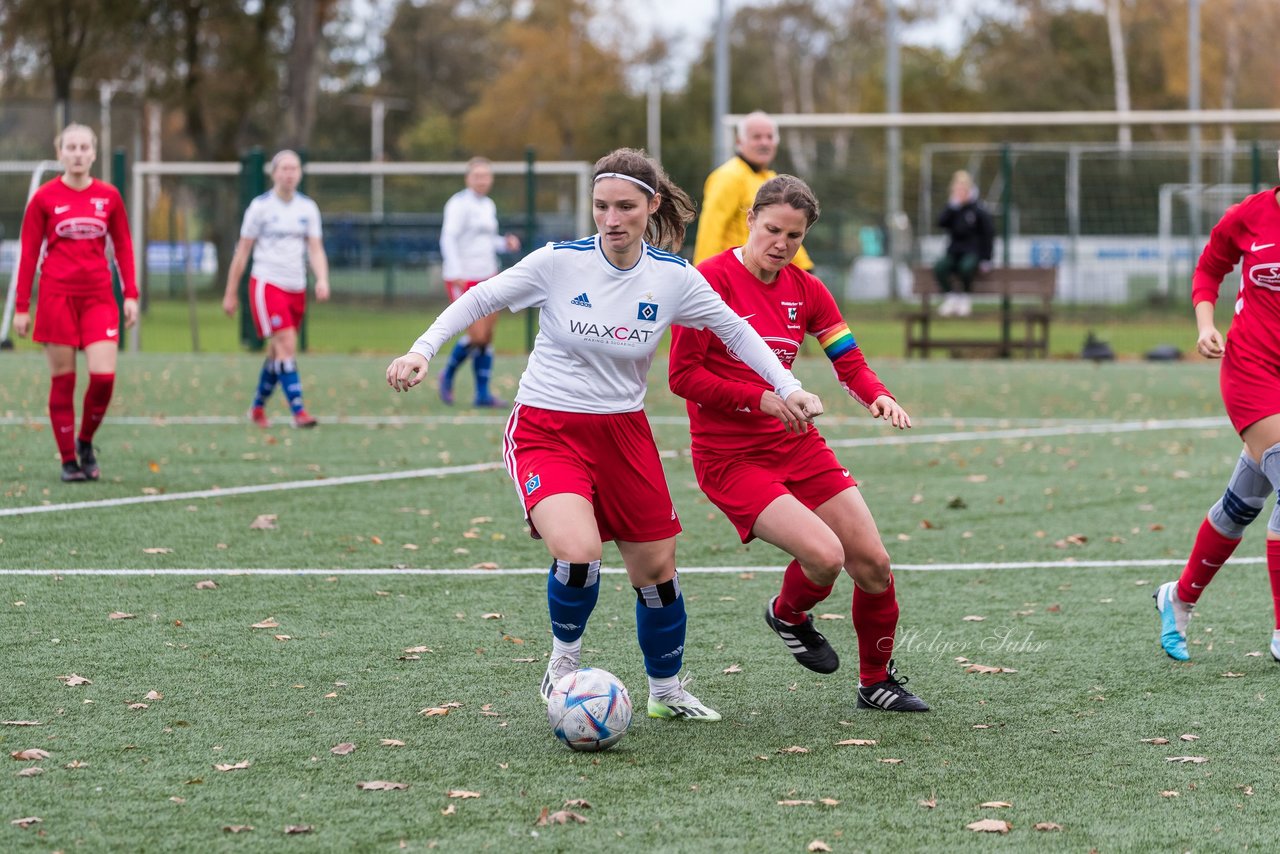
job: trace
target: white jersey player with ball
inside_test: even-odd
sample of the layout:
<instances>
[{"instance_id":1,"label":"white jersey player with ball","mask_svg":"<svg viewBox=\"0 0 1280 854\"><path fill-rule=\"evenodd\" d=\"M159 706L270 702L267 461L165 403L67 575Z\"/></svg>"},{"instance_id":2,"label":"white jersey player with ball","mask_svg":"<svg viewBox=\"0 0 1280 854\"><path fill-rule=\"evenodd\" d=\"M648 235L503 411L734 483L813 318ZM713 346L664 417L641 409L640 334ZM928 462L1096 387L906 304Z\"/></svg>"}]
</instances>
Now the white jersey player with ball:
<instances>
[{"instance_id":1,"label":"white jersey player with ball","mask_svg":"<svg viewBox=\"0 0 1280 854\"><path fill-rule=\"evenodd\" d=\"M660 247L678 248L693 214L691 201L644 152L622 148L596 162L593 179L593 214L599 234L581 240L545 246L507 270L473 288L443 312L409 352L393 361L387 371L388 384L405 391L423 381L427 364L446 341L477 318L501 308L540 310L540 328L503 439L504 462L521 498L533 536L542 538L553 558L547 586L554 647L541 692L545 702L558 679L579 668L582 636L599 594L599 573L604 540L615 540L636 595L637 633L649 682L648 716L713 721L721 716L689 692L686 679L679 679L685 645L686 614L675 565L675 537L680 527L643 405L648 372L661 338L671 323L709 329L768 383L787 404L783 419L790 429L803 430L822 411L821 402L801 386L749 324L734 313L690 264Z\"/></svg>"}]
</instances>

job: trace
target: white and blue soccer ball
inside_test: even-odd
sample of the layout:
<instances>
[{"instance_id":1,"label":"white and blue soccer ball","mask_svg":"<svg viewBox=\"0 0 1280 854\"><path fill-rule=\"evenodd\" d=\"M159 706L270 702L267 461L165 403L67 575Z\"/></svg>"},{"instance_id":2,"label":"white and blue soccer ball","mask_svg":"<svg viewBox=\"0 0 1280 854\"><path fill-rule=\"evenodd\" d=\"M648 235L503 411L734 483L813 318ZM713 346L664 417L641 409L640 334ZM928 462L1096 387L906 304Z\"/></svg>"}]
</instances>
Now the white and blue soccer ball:
<instances>
[{"instance_id":1,"label":"white and blue soccer ball","mask_svg":"<svg viewBox=\"0 0 1280 854\"><path fill-rule=\"evenodd\" d=\"M580 751L599 751L607 749L619 741L625 734L632 718L632 704L625 685L613 674L603 669L586 667L567 674L556 683L551 693L548 705L548 718L555 736L572 749Z\"/></svg>"}]
</instances>

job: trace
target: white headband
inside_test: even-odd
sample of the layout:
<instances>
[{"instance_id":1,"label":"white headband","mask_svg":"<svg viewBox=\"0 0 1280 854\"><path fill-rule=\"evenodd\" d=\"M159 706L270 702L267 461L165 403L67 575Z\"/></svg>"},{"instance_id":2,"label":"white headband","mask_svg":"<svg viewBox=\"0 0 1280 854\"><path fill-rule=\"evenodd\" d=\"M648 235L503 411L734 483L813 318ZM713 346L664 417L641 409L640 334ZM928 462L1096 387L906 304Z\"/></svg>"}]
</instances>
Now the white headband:
<instances>
[{"instance_id":1,"label":"white headband","mask_svg":"<svg viewBox=\"0 0 1280 854\"><path fill-rule=\"evenodd\" d=\"M616 178L628 181L644 189L651 195L656 195L657 191L652 187L646 183L632 176L620 173L612 172L605 172L595 176L593 183L603 178Z\"/></svg>"}]
</instances>

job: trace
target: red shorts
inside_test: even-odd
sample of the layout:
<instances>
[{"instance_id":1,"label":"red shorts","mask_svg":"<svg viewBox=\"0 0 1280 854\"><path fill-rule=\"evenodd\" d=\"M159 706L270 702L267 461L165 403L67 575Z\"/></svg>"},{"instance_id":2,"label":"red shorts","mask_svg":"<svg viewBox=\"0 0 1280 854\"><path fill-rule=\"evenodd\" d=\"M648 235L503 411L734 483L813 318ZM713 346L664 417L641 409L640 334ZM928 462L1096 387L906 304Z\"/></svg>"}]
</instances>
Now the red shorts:
<instances>
[{"instance_id":1,"label":"red shorts","mask_svg":"<svg viewBox=\"0 0 1280 854\"><path fill-rule=\"evenodd\" d=\"M457 300L470 289L485 280L451 280L445 279L445 288L451 302Z\"/></svg>"},{"instance_id":2,"label":"red shorts","mask_svg":"<svg viewBox=\"0 0 1280 854\"><path fill-rule=\"evenodd\" d=\"M267 338L284 329L300 327L305 310L306 296L305 291L298 292L288 291L270 283L250 277L250 296L251 312L256 329L262 338Z\"/></svg>"},{"instance_id":3,"label":"red shorts","mask_svg":"<svg viewBox=\"0 0 1280 854\"><path fill-rule=\"evenodd\" d=\"M42 293L38 295L32 337L36 342L74 347L80 349L100 341L119 341L121 323L119 310L113 294L67 295Z\"/></svg>"},{"instance_id":4,"label":"red shorts","mask_svg":"<svg viewBox=\"0 0 1280 854\"><path fill-rule=\"evenodd\" d=\"M1256 359L1238 350L1231 349L1229 343L1220 368L1220 387L1227 414L1236 432L1241 433L1250 425L1268 416L1280 413L1280 371L1274 364Z\"/></svg>"},{"instance_id":5,"label":"red shorts","mask_svg":"<svg viewBox=\"0 0 1280 854\"><path fill-rule=\"evenodd\" d=\"M711 501L729 518L744 544L755 538L752 529L760 513L779 496L791 494L811 511L846 489L857 487L857 482L843 466L816 430L810 430L779 447L764 452L727 455L710 454L704 451L693 452L693 466L699 486Z\"/></svg>"},{"instance_id":6,"label":"red shorts","mask_svg":"<svg viewBox=\"0 0 1280 854\"><path fill-rule=\"evenodd\" d=\"M650 542L676 536L681 530L649 424L643 411L602 415L555 411L515 404L504 434L503 455L507 470L515 484L526 513L547 496L566 493L581 495L592 503L601 541Z\"/></svg>"}]
</instances>

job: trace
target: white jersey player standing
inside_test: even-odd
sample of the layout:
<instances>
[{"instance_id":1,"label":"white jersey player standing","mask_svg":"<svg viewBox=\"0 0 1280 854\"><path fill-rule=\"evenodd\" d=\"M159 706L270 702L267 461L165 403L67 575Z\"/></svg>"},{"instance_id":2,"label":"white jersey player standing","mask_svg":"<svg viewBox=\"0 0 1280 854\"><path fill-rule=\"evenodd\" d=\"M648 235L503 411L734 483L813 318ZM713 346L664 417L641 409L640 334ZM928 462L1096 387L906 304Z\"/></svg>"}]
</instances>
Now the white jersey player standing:
<instances>
[{"instance_id":1,"label":"white jersey player standing","mask_svg":"<svg viewBox=\"0 0 1280 854\"><path fill-rule=\"evenodd\" d=\"M456 300L472 287L496 274L500 268L498 253L519 251L521 243L514 234L500 235L496 205L488 195L493 185L492 163L484 157L473 157L468 161L464 189L453 195L445 205L440 240L443 279L450 299ZM474 405L478 407L506 407L505 402L493 396L489 388L493 359L492 341L497 313L476 320L455 345L440 376L439 394L444 403L451 405L454 401L453 384L455 372L471 356L475 380Z\"/></svg>"},{"instance_id":2,"label":"white jersey player standing","mask_svg":"<svg viewBox=\"0 0 1280 854\"><path fill-rule=\"evenodd\" d=\"M278 382L282 384L293 416L294 427L313 428L317 421L305 410L296 362L297 338L305 310L308 259L316 278L315 289L317 300L326 301L330 295L327 259L321 239L321 216L315 201L296 190L303 176L300 158L294 151L282 150L271 159L272 190L252 200L245 213L238 242L228 273L222 308L230 316L238 310L238 285L252 253L250 284L250 308L257 332L268 344L249 418L260 427L270 426L263 406Z\"/></svg>"},{"instance_id":3,"label":"white jersey player standing","mask_svg":"<svg viewBox=\"0 0 1280 854\"><path fill-rule=\"evenodd\" d=\"M405 391L422 382L429 360L448 339L477 319L500 308L539 308L539 329L504 436L503 456L525 510L532 535L543 540L552 556L547 595L554 644L541 692L545 701L558 678L579 668L583 630L598 598L602 543L614 539L636 594L637 634L649 683L648 716L713 721L721 716L687 690L688 678L679 679L685 644L686 613L675 564L675 535L681 530L643 406L648 371L662 336L672 323L710 329L787 402L780 420L801 431L823 410L819 398L805 391L748 323L734 313L690 264L660 247L679 248L694 211L687 197L643 151L618 149L595 163L592 202L597 234L577 241L548 245L470 291L442 313L409 352L390 363L386 378L393 389Z\"/></svg>"}]
</instances>

